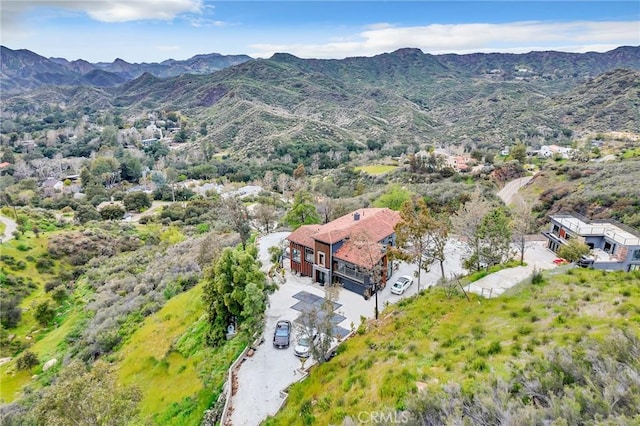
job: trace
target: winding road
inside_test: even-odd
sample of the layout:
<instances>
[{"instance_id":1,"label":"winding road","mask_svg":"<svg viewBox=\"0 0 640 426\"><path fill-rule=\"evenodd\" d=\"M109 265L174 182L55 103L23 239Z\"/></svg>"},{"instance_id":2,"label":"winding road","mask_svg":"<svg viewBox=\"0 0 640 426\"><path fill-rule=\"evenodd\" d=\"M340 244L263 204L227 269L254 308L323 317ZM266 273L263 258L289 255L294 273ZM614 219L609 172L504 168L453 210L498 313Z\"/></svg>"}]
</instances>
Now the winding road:
<instances>
[{"instance_id":1,"label":"winding road","mask_svg":"<svg viewBox=\"0 0 640 426\"><path fill-rule=\"evenodd\" d=\"M520 178L514 180L506 184L497 194L503 201L507 206L513 201L513 198L520 188L526 185L535 175L531 176L527 176Z\"/></svg>"}]
</instances>

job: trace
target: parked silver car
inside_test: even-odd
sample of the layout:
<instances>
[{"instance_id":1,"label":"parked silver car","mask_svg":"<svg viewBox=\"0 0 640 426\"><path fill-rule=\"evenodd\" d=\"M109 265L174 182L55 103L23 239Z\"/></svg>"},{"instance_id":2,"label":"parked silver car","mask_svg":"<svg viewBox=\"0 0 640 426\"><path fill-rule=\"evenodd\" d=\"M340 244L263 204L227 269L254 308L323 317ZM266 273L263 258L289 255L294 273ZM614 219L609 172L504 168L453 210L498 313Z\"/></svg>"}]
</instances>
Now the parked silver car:
<instances>
[{"instance_id":1,"label":"parked silver car","mask_svg":"<svg viewBox=\"0 0 640 426\"><path fill-rule=\"evenodd\" d=\"M391 287L391 293L398 295L402 295L412 284L413 282L413 278L409 276L401 276Z\"/></svg>"}]
</instances>

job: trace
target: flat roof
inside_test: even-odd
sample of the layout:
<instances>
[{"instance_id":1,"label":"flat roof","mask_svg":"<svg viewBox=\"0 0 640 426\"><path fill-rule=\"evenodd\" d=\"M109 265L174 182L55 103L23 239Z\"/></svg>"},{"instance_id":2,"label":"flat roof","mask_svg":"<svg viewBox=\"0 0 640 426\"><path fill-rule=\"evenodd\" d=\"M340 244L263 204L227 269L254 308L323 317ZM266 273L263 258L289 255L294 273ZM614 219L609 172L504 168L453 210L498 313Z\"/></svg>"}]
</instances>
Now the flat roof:
<instances>
[{"instance_id":1,"label":"flat roof","mask_svg":"<svg viewBox=\"0 0 640 426\"><path fill-rule=\"evenodd\" d=\"M601 235L606 236L618 243L630 246L640 245L640 237L633 233L620 227L613 223L605 221L597 221L587 222L573 215L551 215L552 219L570 230L582 236Z\"/></svg>"}]
</instances>

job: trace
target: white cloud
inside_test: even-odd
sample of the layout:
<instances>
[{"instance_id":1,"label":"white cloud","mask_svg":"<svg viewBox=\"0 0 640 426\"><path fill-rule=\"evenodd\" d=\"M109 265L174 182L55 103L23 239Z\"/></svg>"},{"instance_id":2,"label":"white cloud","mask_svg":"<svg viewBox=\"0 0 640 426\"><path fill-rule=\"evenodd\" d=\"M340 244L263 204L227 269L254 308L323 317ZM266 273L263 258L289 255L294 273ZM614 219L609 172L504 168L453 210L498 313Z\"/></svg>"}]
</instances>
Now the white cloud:
<instances>
[{"instance_id":1,"label":"white cloud","mask_svg":"<svg viewBox=\"0 0 640 426\"><path fill-rule=\"evenodd\" d=\"M550 22L529 21L499 24L476 23L472 24L435 24L423 26L403 27L395 27L388 24L376 24L367 26L362 32L343 41L334 41L318 44L259 43L250 46L254 51L248 54L255 57L268 57L277 52L287 52L303 58L342 58L350 56L369 56L406 47L419 48L426 53L441 53L496 52L520 52L534 50L558 50L580 52L592 50L601 51L622 45L640 45L639 21L616 21L598 22L594 21Z\"/></svg>"},{"instance_id":2,"label":"white cloud","mask_svg":"<svg viewBox=\"0 0 640 426\"><path fill-rule=\"evenodd\" d=\"M84 11L92 18L98 21L107 22L121 22L150 19L167 20L171 20L181 13L200 13L202 9L202 0L103 0L91 1L64 2L65 4L74 3L76 8Z\"/></svg>"},{"instance_id":3,"label":"white cloud","mask_svg":"<svg viewBox=\"0 0 640 426\"><path fill-rule=\"evenodd\" d=\"M170 20L183 13L201 13L204 8L203 0L28 0L3 0L2 5L2 24L15 25L21 14L31 9L39 7L79 11L83 12L95 20L103 22L121 22L152 19L159 20Z\"/></svg>"}]
</instances>

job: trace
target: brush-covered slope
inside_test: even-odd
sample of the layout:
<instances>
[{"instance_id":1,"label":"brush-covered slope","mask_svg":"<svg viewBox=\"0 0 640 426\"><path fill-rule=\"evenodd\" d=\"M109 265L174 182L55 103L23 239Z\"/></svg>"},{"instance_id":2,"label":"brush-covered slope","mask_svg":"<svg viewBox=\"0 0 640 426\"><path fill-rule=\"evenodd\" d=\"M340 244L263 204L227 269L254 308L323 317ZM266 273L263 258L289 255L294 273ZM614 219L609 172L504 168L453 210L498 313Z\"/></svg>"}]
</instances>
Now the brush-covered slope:
<instances>
[{"instance_id":1,"label":"brush-covered slope","mask_svg":"<svg viewBox=\"0 0 640 426\"><path fill-rule=\"evenodd\" d=\"M418 424L443 424L446 420L461 424L473 417L473 424L499 424L501 419L510 418L516 425L552 421L555 409L577 421L596 417L625 419L624 415L637 415L635 402L640 398L640 390L634 378L640 371L635 351L639 349L638 333L640 320L640 277L638 273L611 273L582 269L550 272L542 282L522 284L499 298L485 299L471 295L469 302L461 293L448 298L442 288L432 288L419 297L410 298L387 308L378 321L370 321L360 326L355 336L343 343L334 359L313 369L307 379L290 387L288 401L280 413L266 421L266 425L350 424L347 418L356 423L371 419L372 413L394 419L423 419ZM613 394L620 404L607 404ZM621 367L607 369L606 365Z\"/></svg>"}]
</instances>

